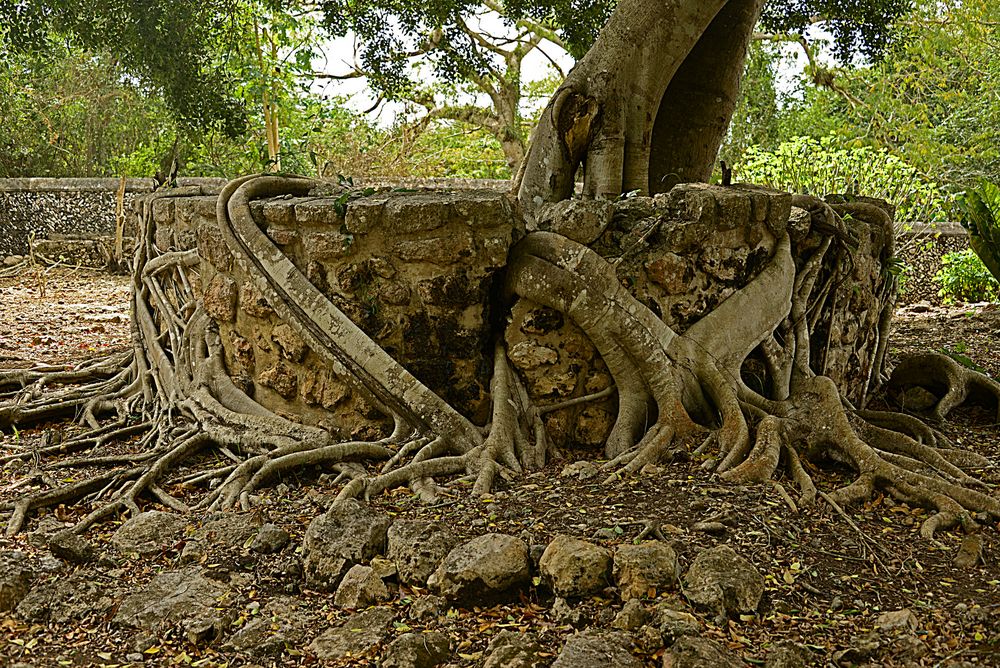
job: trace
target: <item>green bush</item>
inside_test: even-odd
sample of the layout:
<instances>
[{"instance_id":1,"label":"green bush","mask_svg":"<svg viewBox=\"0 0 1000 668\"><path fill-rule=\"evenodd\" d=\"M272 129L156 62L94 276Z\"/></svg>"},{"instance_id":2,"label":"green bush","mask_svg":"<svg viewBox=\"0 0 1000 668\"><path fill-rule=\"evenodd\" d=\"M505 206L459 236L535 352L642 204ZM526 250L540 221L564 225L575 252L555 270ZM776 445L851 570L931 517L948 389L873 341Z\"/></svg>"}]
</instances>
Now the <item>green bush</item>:
<instances>
[{"instance_id":1,"label":"green bush","mask_svg":"<svg viewBox=\"0 0 1000 668\"><path fill-rule=\"evenodd\" d=\"M829 194L852 194L880 198L896 207L895 219L898 229L914 222L927 223L943 222L953 219L954 197L941 189L938 185L923 178L916 168L885 150L866 146L848 147L840 137L827 136L818 140L807 137L796 137L784 142L771 152L751 147L744 156L744 162L734 168L739 180L789 191L823 197Z\"/></svg>"},{"instance_id":2,"label":"green bush","mask_svg":"<svg viewBox=\"0 0 1000 668\"><path fill-rule=\"evenodd\" d=\"M967 302L994 301L1000 300L1000 286L977 255L970 248L959 252L950 252L942 257L942 268L933 278L941 287L939 294L944 297L946 302L960 301Z\"/></svg>"},{"instance_id":3,"label":"green bush","mask_svg":"<svg viewBox=\"0 0 1000 668\"><path fill-rule=\"evenodd\" d=\"M962 225L969 231L970 246L996 280L1000 280L1000 186L983 179L978 188L966 192L958 201L963 214Z\"/></svg>"}]
</instances>

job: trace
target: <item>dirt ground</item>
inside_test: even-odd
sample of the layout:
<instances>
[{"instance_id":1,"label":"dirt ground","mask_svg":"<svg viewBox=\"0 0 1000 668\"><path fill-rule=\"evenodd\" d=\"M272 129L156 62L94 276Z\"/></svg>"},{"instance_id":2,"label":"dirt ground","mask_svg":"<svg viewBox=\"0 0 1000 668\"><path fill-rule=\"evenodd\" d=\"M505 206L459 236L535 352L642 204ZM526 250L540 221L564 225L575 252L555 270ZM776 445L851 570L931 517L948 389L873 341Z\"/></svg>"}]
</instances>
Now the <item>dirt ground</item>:
<instances>
[{"instance_id":1,"label":"dirt ground","mask_svg":"<svg viewBox=\"0 0 1000 668\"><path fill-rule=\"evenodd\" d=\"M406 489L373 500L374 507L395 517L441 521L462 537L497 531L524 538L530 544L544 544L561 532L609 546L633 540L648 522L660 527L686 567L700 549L726 543L752 562L765 578L765 596L759 613L722 623L701 615L702 634L724 644L751 665L763 665L771 647L782 639L801 643L809 650L810 665L1000 666L1000 568L996 522L983 526L983 560L970 569L958 569L952 562L964 538L960 532L941 532L932 543L917 533L928 512L881 497L842 516L822 505L794 514L771 485L729 486L702 473L697 459L665 463L657 471L606 485L593 478L559 475L575 459L594 459L598 453L578 452L483 499L474 500L459 486L442 503L421 507ZM49 581L82 579L99 583L111 603L84 608L79 615L30 620L10 612L0 613L0 665L307 665L317 662L305 647L320 632L349 613L333 606L333 595L304 590L294 567L295 551L260 557L238 547L207 555L204 567L221 573L235 593L222 605L235 612L231 630L214 639L193 638L179 629L166 628L151 636L110 621L124 593L147 584L157 573L179 567L183 542L148 559L120 558L107 543L120 522L106 522L86 535L103 556L90 565L74 566L52 560L43 543L29 538L44 523L73 521L84 509L62 507L32 520L25 532L0 541L0 552L22 550L50 563ZM0 278L0 369L28 363L65 364L128 344L128 279L96 273L61 269ZM399 586L394 589L395 631L436 629L450 636L453 666L481 666L490 640L501 630L536 632L553 658L576 626L608 628L623 603L609 594L571 602L572 615L554 605L553 594L536 585L513 601L490 608L454 609L429 619L411 615L414 604L428 592ZM994 376L1000 376L1000 305L917 305L899 310L890 347L890 358L931 348L965 356ZM311 469L263 490L250 519L283 527L298 546L310 520L325 510L337 491L330 476ZM279 658L261 659L227 646L227 635L259 613L296 620L301 634ZM1000 428L984 408L962 408L944 430L957 446L973 449L1000 463ZM17 463L0 468L0 503L52 478L33 475L37 464ZM39 443L54 429L73 429L65 424L0 435L0 456ZM879 629L880 614L905 608L912 611L917 626L899 632ZM634 653L649 665L661 665L662 648L637 642ZM836 471L812 471L821 489L833 489L847 479ZM379 665L381 645L366 656L341 665ZM978 472L991 485L1000 482L997 469ZM192 532L207 518L189 516ZM660 598L678 598L677 592L661 592ZM708 531L694 528L699 522L710 522ZM151 501L145 509L164 509Z\"/></svg>"}]
</instances>

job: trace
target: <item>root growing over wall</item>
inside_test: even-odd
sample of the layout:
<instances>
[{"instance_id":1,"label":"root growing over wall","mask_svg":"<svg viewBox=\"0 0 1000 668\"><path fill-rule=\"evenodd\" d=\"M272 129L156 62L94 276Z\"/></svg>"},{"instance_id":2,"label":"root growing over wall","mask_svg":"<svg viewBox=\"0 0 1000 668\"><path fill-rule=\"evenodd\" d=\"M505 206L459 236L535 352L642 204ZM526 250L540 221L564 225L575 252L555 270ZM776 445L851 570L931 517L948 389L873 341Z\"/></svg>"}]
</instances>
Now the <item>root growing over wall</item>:
<instances>
[{"instance_id":1,"label":"root growing over wall","mask_svg":"<svg viewBox=\"0 0 1000 668\"><path fill-rule=\"evenodd\" d=\"M144 201L133 273L132 350L86 363L72 371L44 368L0 372L0 429L72 416L87 427L82 433L34 452L0 455L0 462L39 457L38 477L55 466L86 468L80 480L23 496L6 506L8 535L20 531L31 510L59 504L84 504L91 509L74 527L78 532L119 511L136 513L149 498L177 511L250 506L256 490L290 472L317 464L338 473L343 486L337 499L366 498L393 487L408 486L423 499L434 499L446 480L465 479L476 494L487 494L498 481L544 466L550 450L542 415L556 407L537 407L508 359L502 331L495 334L491 386L492 420L478 427L424 385L334 305L261 230L249 213L255 198L307 194L316 183L297 177L259 176L232 181L218 198L218 222L224 241L255 288L315 353L394 423L392 434L372 441L342 441L321 427L298 423L261 405L230 377L218 325L206 312L197 287L198 251L159 252L154 241L152 199ZM503 287L506 305L521 297L560 311L587 334L614 379L614 388L573 400L582 403L617 394L618 415L604 448L609 480L633 473L681 448L706 455L704 468L733 483L761 483L785 475L798 486L797 506L807 506L822 496L837 506L866 500L879 489L902 501L936 509L921 531L926 536L957 523L974 529L973 512L1000 518L1000 502L970 472L989 463L976 454L952 448L938 431L911 415L865 410L866 399L881 385L895 280L887 274L872 307L878 309L877 342L857 367L865 372L853 403L824 371L835 327L828 314L838 310L860 235L880 235L891 255L891 216L872 201L831 205L811 197L793 201L805 218L781 233L771 257L756 277L680 334L624 287L612 263L587 246L552 232L531 232L512 248ZM935 354L897 367L889 386L923 385L941 395L931 414L938 420L971 395L1000 400L1000 384ZM827 494L818 490L808 470L831 462L851 468L853 481ZM138 438L122 455L87 454L110 442ZM746 369L752 360L766 372L749 384ZM192 195L190 188L160 192L159 198ZM48 464L47 458L70 453L79 456Z\"/></svg>"}]
</instances>

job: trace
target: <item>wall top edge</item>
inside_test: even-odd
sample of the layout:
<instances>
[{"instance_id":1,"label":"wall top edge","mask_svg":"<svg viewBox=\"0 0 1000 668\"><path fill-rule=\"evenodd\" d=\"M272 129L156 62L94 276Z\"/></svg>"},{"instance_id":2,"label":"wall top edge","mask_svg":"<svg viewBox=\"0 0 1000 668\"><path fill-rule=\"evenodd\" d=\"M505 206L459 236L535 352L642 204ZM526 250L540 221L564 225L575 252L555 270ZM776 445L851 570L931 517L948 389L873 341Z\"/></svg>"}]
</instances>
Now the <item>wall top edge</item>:
<instances>
[{"instance_id":1,"label":"wall top edge","mask_svg":"<svg viewBox=\"0 0 1000 668\"><path fill-rule=\"evenodd\" d=\"M0 193L27 192L39 193L50 192L117 192L120 185L120 178L70 178L26 177L24 178L0 178ZM151 192L153 188L153 180L149 178L128 178L126 182L126 192ZM198 178L180 177L177 185L224 185L228 179L220 178Z\"/></svg>"}]
</instances>

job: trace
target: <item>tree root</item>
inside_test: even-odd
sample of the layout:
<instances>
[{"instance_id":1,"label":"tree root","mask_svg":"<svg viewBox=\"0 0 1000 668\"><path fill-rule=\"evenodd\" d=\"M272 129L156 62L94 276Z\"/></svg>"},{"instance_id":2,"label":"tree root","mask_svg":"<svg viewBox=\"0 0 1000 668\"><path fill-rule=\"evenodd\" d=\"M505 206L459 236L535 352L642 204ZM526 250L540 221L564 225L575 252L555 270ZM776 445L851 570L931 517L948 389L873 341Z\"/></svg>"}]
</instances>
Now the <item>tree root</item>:
<instances>
[{"instance_id":1,"label":"tree root","mask_svg":"<svg viewBox=\"0 0 1000 668\"><path fill-rule=\"evenodd\" d=\"M233 181L219 197L218 220L223 237L248 280L317 355L347 378L352 388L394 422L393 433L379 440L340 442L326 429L299 424L269 411L241 390L227 374L220 333L195 294L198 254L155 247L151 198L144 202L133 272L132 351L90 361L74 369L40 368L0 372L0 429L70 415L90 428L60 442L3 455L0 464L19 458L36 464L26 481L52 480L44 473L61 465L110 469L72 484L32 491L5 505L8 535L21 529L30 511L60 503L90 505L76 532L118 512L137 513L148 500L174 510L248 508L263 485L297 470L318 466L337 472L338 500L371 497L393 487L408 486L423 500L435 500L446 477L470 482L473 494L488 494L497 481L544 467L549 450L542 414L617 394L619 412L605 446L608 481L636 472L682 447L706 458L704 468L733 483L770 483L794 513L821 497L845 517L844 505L865 501L879 489L899 500L935 509L920 531L925 536L957 524L974 531L973 512L1000 518L1000 503L972 472L990 463L978 455L953 448L940 432L911 415L856 409L824 374L832 338L827 312L846 299L839 292L853 266L851 254L868 231L851 226L863 223L882 231L889 219L877 206L853 207L851 225L833 207L812 199L798 201L812 212L813 227L821 241L797 259L788 233L774 240L774 256L756 277L682 334L675 331L623 287L613 265L585 246L547 231L528 234L512 248L504 289L507 299L527 298L565 313L587 334L614 379L612 388L547 407L534 407L500 340L495 343L491 384L492 418L485 430L474 425L417 380L325 297L259 229L248 208L253 198L307 193L314 183L298 177L261 176ZM965 399L985 396L1000 400L1000 385L940 355L929 355L900 365L892 375L891 389L919 384L943 391L932 413L940 419ZM888 276L879 305L879 339L861 365L867 375L862 398L880 383L894 279ZM807 468L831 461L850 467L856 477L835 491L819 491ZM763 360L768 378L755 390L746 386L740 372L751 354ZM101 454L107 443L139 437L126 453ZM798 490L797 499L776 479L785 472ZM54 455L88 452L63 463L48 461ZM157 197L195 194L190 188L158 193Z\"/></svg>"},{"instance_id":2,"label":"tree root","mask_svg":"<svg viewBox=\"0 0 1000 668\"><path fill-rule=\"evenodd\" d=\"M162 251L153 242L152 205L157 198L201 194L191 188L164 191L144 202L133 272L132 351L89 361L76 369L38 368L0 372L0 428L34 423L71 415L91 428L60 442L2 456L1 463L17 459L36 461L42 472L59 466L112 467L109 471L76 483L28 493L0 508L10 513L7 534L20 531L30 511L57 504L88 503L92 509L72 529L81 532L102 519L120 512L137 513L144 497L174 510L248 508L257 489L294 470L317 465L332 468L349 481L338 498L369 497L391 487L407 485L428 501L437 495L436 477L464 475L475 479L474 492L488 494L497 475L509 477L544 465L548 446L540 416L508 362L504 345L497 343L492 386L494 413L487 436L413 377L321 294L261 233L249 213L250 198L286 194L305 194L315 183L306 179L265 176L234 181L219 196L219 227L253 284L316 352L338 368L346 369L355 389L395 420L394 434L375 442L336 442L327 430L294 423L267 410L238 388L227 375L219 331L201 307L191 286L200 261L196 252ZM99 451L106 444L139 436L134 453L84 456L68 461L47 461L53 456L86 450ZM168 478L200 452L213 450L231 463ZM362 464L384 462L380 471L370 475ZM209 487L197 500L187 500L200 487ZM110 412L115 418L103 426L99 420ZM50 478L31 474L29 480Z\"/></svg>"},{"instance_id":3,"label":"tree root","mask_svg":"<svg viewBox=\"0 0 1000 668\"><path fill-rule=\"evenodd\" d=\"M964 366L949 356L934 351L909 357L904 360L893 370L888 387L890 391L901 392L913 387L921 387L936 395L936 401L929 411L930 415L937 421L944 421L953 409L971 399L987 401L995 411L996 421L1000 425L1000 382Z\"/></svg>"}]
</instances>

